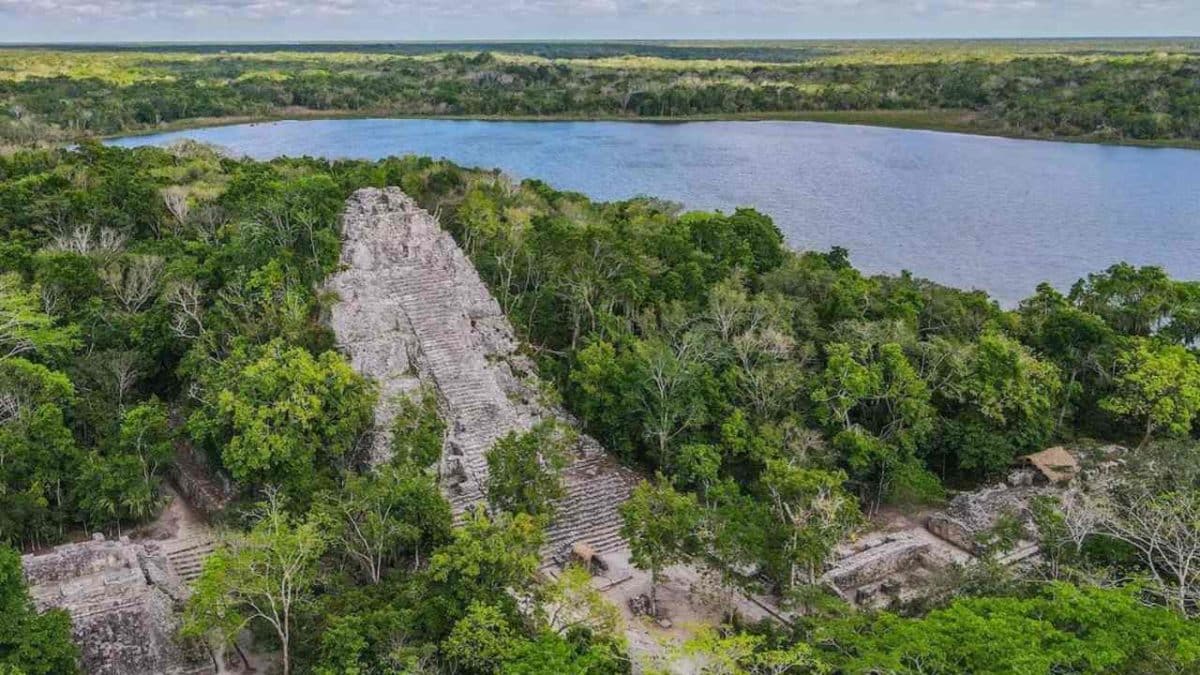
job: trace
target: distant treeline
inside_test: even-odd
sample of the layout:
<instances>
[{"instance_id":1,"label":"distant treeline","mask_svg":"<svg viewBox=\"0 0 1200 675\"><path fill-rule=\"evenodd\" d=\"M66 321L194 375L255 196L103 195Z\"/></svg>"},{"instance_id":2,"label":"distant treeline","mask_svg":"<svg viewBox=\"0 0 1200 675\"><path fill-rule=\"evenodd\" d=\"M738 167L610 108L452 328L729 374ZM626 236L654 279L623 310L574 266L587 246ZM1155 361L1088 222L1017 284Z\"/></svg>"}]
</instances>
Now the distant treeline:
<instances>
[{"instance_id":1,"label":"distant treeline","mask_svg":"<svg viewBox=\"0 0 1200 675\"><path fill-rule=\"evenodd\" d=\"M907 125L1032 137L1189 144L1200 141L1200 56L1161 52L1129 54L1034 53L1022 43L925 43L869 50L860 42L829 55L812 46L812 58L800 64L708 59L711 54L729 49L740 59L748 47L600 43L519 45L523 50L544 49L541 55L489 51L407 56L362 51L327 53L288 51L244 53L0 51L0 143L28 145L155 128L196 119L343 114L438 116L677 118L752 115L783 117L809 114L842 115L862 123L864 114L911 112ZM644 55L655 50L697 50L691 60ZM412 45L410 49L444 48L448 45ZM595 58L569 58L573 49ZM752 49L783 49L772 44Z\"/></svg>"}]
</instances>

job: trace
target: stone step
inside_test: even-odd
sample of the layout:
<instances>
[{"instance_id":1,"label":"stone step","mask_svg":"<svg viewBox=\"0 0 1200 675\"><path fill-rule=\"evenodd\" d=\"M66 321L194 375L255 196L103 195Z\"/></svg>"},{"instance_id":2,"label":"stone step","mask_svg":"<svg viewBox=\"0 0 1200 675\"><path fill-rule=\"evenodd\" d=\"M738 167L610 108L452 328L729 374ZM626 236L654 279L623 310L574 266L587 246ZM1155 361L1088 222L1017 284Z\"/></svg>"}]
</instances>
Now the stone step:
<instances>
[{"instance_id":1,"label":"stone step","mask_svg":"<svg viewBox=\"0 0 1200 675\"><path fill-rule=\"evenodd\" d=\"M458 518L484 499L488 451L509 431L526 429L538 420L562 416L558 412L512 402L509 367L491 360L511 356L496 345L517 345L512 331L495 300L450 236L431 217L394 189L358 191L348 202L342 228L348 243L343 248L343 269L329 281L347 309L340 312L335 306L333 327L340 346L348 350L356 368L383 383L382 391L404 391L413 380L410 363L419 378L437 389L440 410L449 427L442 469L444 492ZM589 453L571 464L563 476L568 496L559 505L559 516L547 534L549 542L588 541L602 547L620 546L618 505L627 497L632 481L590 439L583 444ZM518 395L521 400L537 400L535 391ZM376 420L390 419L384 410ZM407 384L388 387L391 381ZM401 345L389 350L388 343Z\"/></svg>"}]
</instances>

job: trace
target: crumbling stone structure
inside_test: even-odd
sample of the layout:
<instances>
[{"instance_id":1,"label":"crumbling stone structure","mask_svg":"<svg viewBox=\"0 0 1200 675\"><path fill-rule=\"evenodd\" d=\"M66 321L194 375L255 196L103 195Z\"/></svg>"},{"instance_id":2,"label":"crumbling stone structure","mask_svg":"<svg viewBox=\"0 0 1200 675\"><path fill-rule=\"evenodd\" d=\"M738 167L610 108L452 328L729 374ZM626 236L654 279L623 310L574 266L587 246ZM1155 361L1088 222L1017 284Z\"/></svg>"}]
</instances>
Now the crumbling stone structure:
<instances>
[{"instance_id":1,"label":"crumbling stone structure","mask_svg":"<svg viewBox=\"0 0 1200 675\"><path fill-rule=\"evenodd\" d=\"M875 533L853 542L844 543L836 549L834 562L821 578L821 582L849 602L868 607L883 607L893 603L904 602L918 596L936 571L967 559L966 555L950 549L918 528L892 532Z\"/></svg>"},{"instance_id":2,"label":"crumbling stone structure","mask_svg":"<svg viewBox=\"0 0 1200 675\"><path fill-rule=\"evenodd\" d=\"M572 424L565 412L542 401L533 362L519 353L516 335L500 307L454 239L431 216L397 188L359 190L348 201L343 218L342 268L328 283L339 298L329 318L338 342L357 370L379 383L381 393L369 456L375 464L390 457L390 434L398 396L409 395L423 383L434 386L449 430L439 468L445 493L458 515L485 500L487 470L486 453L498 439L512 431L527 430L541 420L555 419ZM564 477L567 492L547 533L546 559L563 562L576 543L584 543L600 554L620 547L618 505L626 499L638 477L615 463L593 439L581 434Z\"/></svg>"},{"instance_id":3,"label":"crumbling stone structure","mask_svg":"<svg viewBox=\"0 0 1200 675\"><path fill-rule=\"evenodd\" d=\"M953 498L943 512L932 514L926 521L927 529L939 537L965 550L977 555L985 551L990 534L1003 517L1014 518L1020 526L1022 534L1014 549L1001 558L1001 562L1014 563L1037 554L1037 530L1033 522L1032 503L1038 497L1055 495L1058 491L1051 486L1035 485L1020 481L1017 485L1000 484L961 494Z\"/></svg>"},{"instance_id":4,"label":"crumbling stone structure","mask_svg":"<svg viewBox=\"0 0 1200 675\"><path fill-rule=\"evenodd\" d=\"M179 604L186 598L186 590L154 542L134 543L123 537L120 541L105 540L101 534L91 541L62 545L47 553L23 556L23 565L31 595L39 609L60 608L67 610L72 618L73 636L81 651L82 671L91 675L197 675L217 672L206 648L182 644L177 636L179 624Z\"/></svg>"},{"instance_id":5,"label":"crumbling stone structure","mask_svg":"<svg viewBox=\"0 0 1200 675\"><path fill-rule=\"evenodd\" d=\"M934 572L951 565L968 563L980 557L990 556L1003 565L1022 565L1034 560L1039 553L1039 535L1034 517L1033 503L1039 498L1060 496L1068 483L1080 473L1080 460L1076 453L1060 446L1022 458L1006 482L958 494L942 510L926 515L920 525L902 517L903 524L839 546L822 581L846 600L860 605L877 607L919 596ZM1016 541L1005 551L992 551L997 527L1003 518L1012 518L1015 524ZM1119 460L1121 449L1112 445L1098 451L1105 460L1101 467L1110 466Z\"/></svg>"}]
</instances>

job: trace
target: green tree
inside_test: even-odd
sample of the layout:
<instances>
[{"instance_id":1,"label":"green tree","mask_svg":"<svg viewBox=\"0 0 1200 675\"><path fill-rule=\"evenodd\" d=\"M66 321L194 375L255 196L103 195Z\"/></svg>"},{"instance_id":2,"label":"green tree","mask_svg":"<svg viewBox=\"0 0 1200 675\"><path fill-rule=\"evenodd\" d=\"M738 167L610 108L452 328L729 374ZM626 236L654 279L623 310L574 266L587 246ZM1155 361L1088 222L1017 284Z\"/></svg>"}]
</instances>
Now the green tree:
<instances>
[{"instance_id":1,"label":"green tree","mask_svg":"<svg viewBox=\"0 0 1200 675\"><path fill-rule=\"evenodd\" d=\"M0 672L16 675L68 675L79 672L77 667L78 651L72 639L70 616L63 610L51 610L38 614L28 596L19 553L8 546L0 545Z\"/></svg>"},{"instance_id":2,"label":"green tree","mask_svg":"<svg viewBox=\"0 0 1200 675\"><path fill-rule=\"evenodd\" d=\"M826 365L810 393L818 421L834 434L834 446L843 456L854 477L876 487L872 504L877 506L884 496L916 493L924 471L913 453L932 432L935 416L928 388L897 343L885 343L876 348L865 344L857 348L845 343L833 343L826 346L827 356Z\"/></svg>"},{"instance_id":3,"label":"green tree","mask_svg":"<svg viewBox=\"0 0 1200 675\"><path fill-rule=\"evenodd\" d=\"M569 376L572 403L591 433L603 441L610 450L628 457L632 455L634 442L641 439L638 403L633 393L639 387L633 376L633 364L617 352L616 345L597 339L578 351Z\"/></svg>"},{"instance_id":4,"label":"green tree","mask_svg":"<svg viewBox=\"0 0 1200 675\"><path fill-rule=\"evenodd\" d=\"M446 425L438 413L438 402L436 392L430 387L423 387L412 396L401 396L397 402L397 408L392 424L391 447L393 462L408 463L424 468L432 465L440 459L445 435Z\"/></svg>"},{"instance_id":5,"label":"green tree","mask_svg":"<svg viewBox=\"0 0 1200 675\"><path fill-rule=\"evenodd\" d=\"M1079 588L1055 582L1033 598L989 597L960 599L921 618L911 619L885 613L875 618L853 618L813 628L810 642L820 645L840 672L883 672L903 674L999 673L1133 673L1189 672L1200 665L1200 626L1166 609L1145 606L1139 599L1139 588Z\"/></svg>"},{"instance_id":6,"label":"green tree","mask_svg":"<svg viewBox=\"0 0 1200 675\"><path fill-rule=\"evenodd\" d=\"M116 442L105 452L91 454L83 465L78 501L84 516L91 524L98 526L110 523L120 524L121 520L142 520L154 515L159 505L159 486L161 474L173 455L172 435L165 406L155 400L133 406L124 412Z\"/></svg>"},{"instance_id":7,"label":"green tree","mask_svg":"<svg viewBox=\"0 0 1200 675\"><path fill-rule=\"evenodd\" d=\"M43 543L59 537L72 513L73 501L69 487L78 477L83 456L67 424L67 414L75 399L75 389L66 375L18 357L0 361L0 542L16 543L20 542Z\"/></svg>"},{"instance_id":8,"label":"green tree","mask_svg":"<svg viewBox=\"0 0 1200 675\"><path fill-rule=\"evenodd\" d=\"M961 469L993 472L1007 467L1018 453L1030 451L1044 442L1054 428L1054 413L1063 390L1058 370L1053 364L1037 359L1029 350L1012 338L996 332L988 332L981 336L977 343L961 347L939 343L933 347L943 360L941 372L935 374L937 399L946 416L950 418L943 433L942 443L957 460Z\"/></svg>"},{"instance_id":9,"label":"green tree","mask_svg":"<svg viewBox=\"0 0 1200 675\"><path fill-rule=\"evenodd\" d=\"M202 406L190 417L188 425L193 437L219 452L222 464L237 481L254 486L277 485L299 496L310 494L314 479L347 458L360 434L370 427L375 391L339 354L331 351L314 358L308 351L275 340L258 348L241 347L203 379L205 393Z\"/></svg>"},{"instance_id":10,"label":"green tree","mask_svg":"<svg viewBox=\"0 0 1200 675\"><path fill-rule=\"evenodd\" d=\"M671 663L686 664L689 672L706 675L815 675L832 671L811 646L801 643L788 646L772 646L765 636L749 633L730 632L706 627L699 630L670 653L667 658ZM676 672L668 666L661 671L661 675ZM659 675L660 671L652 670L653 675Z\"/></svg>"},{"instance_id":11,"label":"green tree","mask_svg":"<svg viewBox=\"0 0 1200 675\"><path fill-rule=\"evenodd\" d=\"M602 596L593 583L591 571L579 564L568 564L554 580L538 588L538 606L533 613L539 630L550 631L566 638L583 630L591 637L612 641L617 639L621 625L620 610Z\"/></svg>"},{"instance_id":12,"label":"green tree","mask_svg":"<svg viewBox=\"0 0 1200 675\"><path fill-rule=\"evenodd\" d=\"M620 508L622 519L621 535L629 542L631 559L635 567L649 572L651 576L650 597L651 611L657 615L657 587L660 574L665 567L685 561L694 551L702 514L695 495L679 493L660 475L654 483L644 481L636 487L630 497Z\"/></svg>"},{"instance_id":13,"label":"green tree","mask_svg":"<svg viewBox=\"0 0 1200 675\"><path fill-rule=\"evenodd\" d=\"M371 583L379 583L387 570L397 565L401 560L411 558L414 569L422 564L422 554L448 540L452 519L449 506L443 498L433 477L417 471L405 464L390 464L364 475L347 474L340 490L327 494L317 502L316 511L328 526L326 533L333 549L339 552L360 569L364 578Z\"/></svg>"},{"instance_id":14,"label":"green tree","mask_svg":"<svg viewBox=\"0 0 1200 675\"><path fill-rule=\"evenodd\" d=\"M225 535L216 551L205 561L202 573L195 583L186 607L183 635L202 639L214 633L226 642L233 640L245 626L260 624L272 631L280 646L283 675L291 673L294 631L299 615L311 599L319 579L319 562L327 547L324 529L318 520L298 521L289 516L279 494L270 494L267 501L259 504L257 521L249 532L230 532Z\"/></svg>"},{"instance_id":15,"label":"green tree","mask_svg":"<svg viewBox=\"0 0 1200 675\"><path fill-rule=\"evenodd\" d=\"M53 318L43 311L38 287L26 288L17 273L0 274L0 361L21 355L37 355L43 358L56 358L73 350L79 345L76 327L57 327Z\"/></svg>"},{"instance_id":16,"label":"green tree","mask_svg":"<svg viewBox=\"0 0 1200 675\"><path fill-rule=\"evenodd\" d=\"M446 658L457 672L485 674L499 672L501 663L508 657L521 637L511 624L505 612L499 608L479 603L471 603L465 616L456 623L442 646Z\"/></svg>"},{"instance_id":17,"label":"green tree","mask_svg":"<svg viewBox=\"0 0 1200 675\"><path fill-rule=\"evenodd\" d=\"M1100 403L1103 408L1117 415L1140 422L1142 429L1142 439L1139 447L1145 447L1155 433L1162 431L1175 435L1185 435L1191 430L1195 417L1200 411L1200 361L1190 352L1181 346L1158 343L1150 339L1135 339L1129 349L1118 354L1115 392Z\"/></svg>"},{"instance_id":18,"label":"green tree","mask_svg":"<svg viewBox=\"0 0 1200 675\"><path fill-rule=\"evenodd\" d=\"M785 588L790 589L801 583L814 584L834 548L862 519L856 500L843 489L846 474L794 466L782 460L770 460L760 478L761 488L769 502L774 534L766 539L773 545L767 557L776 569L776 577Z\"/></svg>"},{"instance_id":19,"label":"green tree","mask_svg":"<svg viewBox=\"0 0 1200 675\"><path fill-rule=\"evenodd\" d=\"M1080 309L1102 316L1110 326L1124 335L1137 336L1149 336L1167 322L1178 305L1180 288L1170 279L1162 268L1153 266L1138 267L1122 262L1112 266L1102 273L1090 274L1072 287L1069 297Z\"/></svg>"},{"instance_id":20,"label":"green tree","mask_svg":"<svg viewBox=\"0 0 1200 675\"><path fill-rule=\"evenodd\" d=\"M552 633L543 633L535 639L516 642L498 671L509 675L546 675L551 672L557 675L617 675L628 672L628 660L624 653L609 642L579 644Z\"/></svg>"},{"instance_id":21,"label":"green tree","mask_svg":"<svg viewBox=\"0 0 1200 675\"><path fill-rule=\"evenodd\" d=\"M1054 361L1067 376L1067 380L1057 424L1061 429L1073 399L1083 398L1083 393L1080 381L1089 374L1096 376L1105 371L1106 355L1114 345L1115 333L1100 316L1070 306L1064 297L1048 285L1038 287L1038 294L1022 303L1021 312L1029 342L1042 353ZM1095 377L1083 381L1095 385Z\"/></svg>"},{"instance_id":22,"label":"green tree","mask_svg":"<svg viewBox=\"0 0 1200 675\"><path fill-rule=\"evenodd\" d=\"M426 574L434 597L422 607L437 634L443 627L460 619L472 603L509 607L513 601L512 592L522 593L530 589L540 562L539 550L543 540L542 530L533 518L525 514L501 514L491 519L481 508L467 517L463 525L454 529L451 542L433 552Z\"/></svg>"},{"instance_id":23,"label":"green tree","mask_svg":"<svg viewBox=\"0 0 1200 675\"><path fill-rule=\"evenodd\" d=\"M650 442L654 458L661 463L667 456L670 444L681 434L700 425L706 420L708 412L703 390L707 369L708 356L704 337L698 331L688 330L672 339L657 337L636 342L633 351L633 359L636 370L638 413L642 420L641 426L646 440Z\"/></svg>"},{"instance_id":24,"label":"green tree","mask_svg":"<svg viewBox=\"0 0 1200 675\"><path fill-rule=\"evenodd\" d=\"M535 517L552 515L554 502L565 494L561 474L568 461L567 453L574 440L574 431L552 420L538 424L528 432L520 433L514 431L497 440L486 456L488 466L487 493L492 508L513 513L525 513Z\"/></svg>"}]
</instances>

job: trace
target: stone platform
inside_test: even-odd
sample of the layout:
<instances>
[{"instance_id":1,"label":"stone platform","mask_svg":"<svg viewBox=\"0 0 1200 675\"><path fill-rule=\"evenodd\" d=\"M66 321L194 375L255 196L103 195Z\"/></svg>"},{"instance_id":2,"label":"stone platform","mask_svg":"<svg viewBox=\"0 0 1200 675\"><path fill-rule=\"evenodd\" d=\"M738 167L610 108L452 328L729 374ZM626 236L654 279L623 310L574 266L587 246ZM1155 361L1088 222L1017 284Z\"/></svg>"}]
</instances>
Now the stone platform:
<instances>
[{"instance_id":1,"label":"stone platform","mask_svg":"<svg viewBox=\"0 0 1200 675\"><path fill-rule=\"evenodd\" d=\"M178 640L179 608L186 595L182 580L172 573L166 556L151 542L111 541L97 535L92 541L61 545L46 553L23 556L23 565L32 598L39 609L63 608L71 615L74 641L80 646L82 671L91 675L197 675L217 672L207 649L185 645Z\"/></svg>"}]
</instances>

